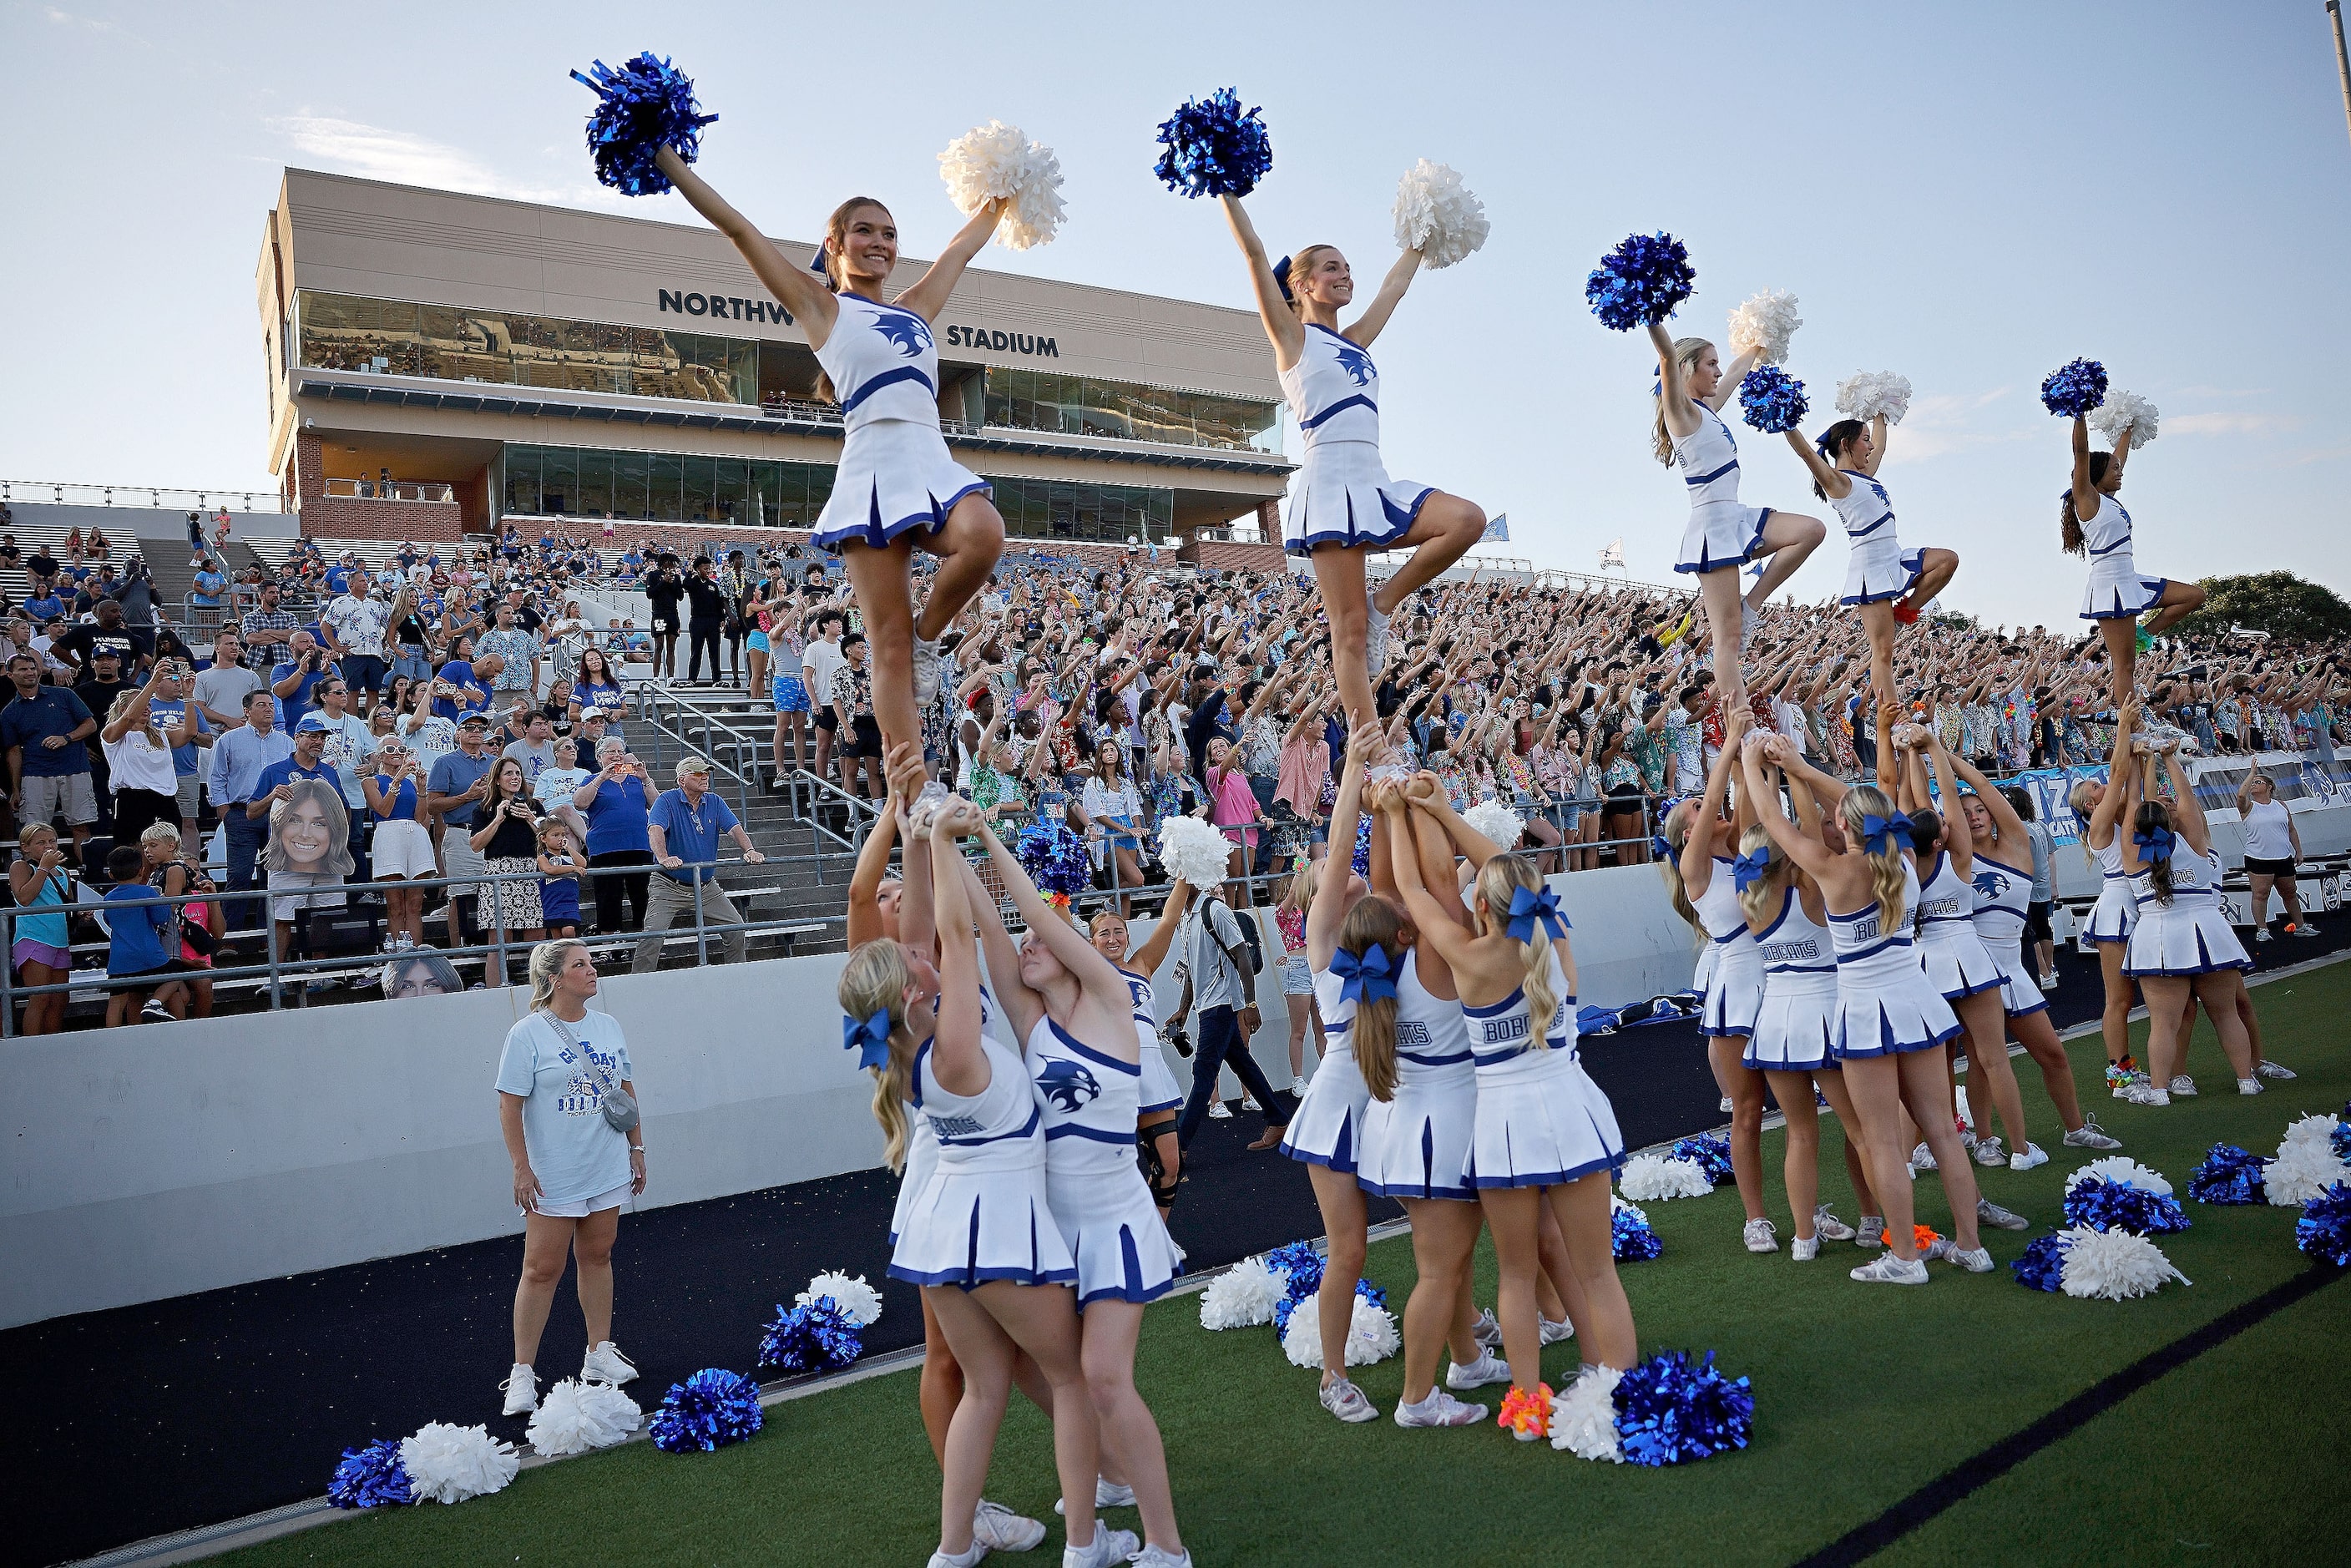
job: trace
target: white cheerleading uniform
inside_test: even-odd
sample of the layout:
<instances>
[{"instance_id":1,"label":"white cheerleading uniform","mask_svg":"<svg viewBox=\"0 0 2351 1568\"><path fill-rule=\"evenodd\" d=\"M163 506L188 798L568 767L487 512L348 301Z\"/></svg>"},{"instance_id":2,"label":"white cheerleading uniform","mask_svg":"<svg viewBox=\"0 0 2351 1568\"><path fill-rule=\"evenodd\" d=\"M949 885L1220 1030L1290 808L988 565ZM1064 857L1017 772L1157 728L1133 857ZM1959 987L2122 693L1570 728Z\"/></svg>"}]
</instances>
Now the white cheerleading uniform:
<instances>
[{"instance_id":1,"label":"white cheerleading uniform","mask_svg":"<svg viewBox=\"0 0 2351 1568\"><path fill-rule=\"evenodd\" d=\"M1284 520L1284 545L1289 553L1305 555L1324 543L1367 549L1389 547L1408 531L1435 487L1387 477L1379 450L1378 373L1367 351L1334 330L1309 322L1300 360L1278 378L1300 432L1302 449Z\"/></svg>"},{"instance_id":2,"label":"white cheerleading uniform","mask_svg":"<svg viewBox=\"0 0 2351 1568\"><path fill-rule=\"evenodd\" d=\"M1474 1135L1464 1177L1473 1188L1561 1186L1596 1172L1621 1169L1626 1155L1612 1104L1579 1063L1575 996L1570 990L1555 948L1549 953L1551 985L1559 999L1546 1026L1538 1032L1522 987L1494 1005L1463 1008L1474 1063L1476 1092Z\"/></svg>"},{"instance_id":3,"label":"white cheerleading uniform","mask_svg":"<svg viewBox=\"0 0 2351 1568\"><path fill-rule=\"evenodd\" d=\"M1122 968L1121 973L1130 991L1140 1053L1141 1073L1139 1113L1153 1113L1178 1108L1186 1098L1167 1064L1159 1038L1153 980Z\"/></svg>"},{"instance_id":4,"label":"white cheerleading uniform","mask_svg":"<svg viewBox=\"0 0 2351 1568\"><path fill-rule=\"evenodd\" d=\"M1478 1093L1471 1051L1460 1002L1434 998L1418 980L1415 956L1407 955L1396 977L1396 1087L1393 1100L1366 1102L1357 1181L1366 1191L1389 1197L1474 1200L1477 1193L1464 1176L1475 1128Z\"/></svg>"},{"instance_id":5,"label":"white cheerleading uniform","mask_svg":"<svg viewBox=\"0 0 2351 1568\"><path fill-rule=\"evenodd\" d=\"M2103 879L2100 895L2092 910L2085 935L2093 943L2127 943L2137 918L2137 904L2122 865L2122 834L2126 830L2118 823L2107 847L2095 852Z\"/></svg>"},{"instance_id":6,"label":"white cheerleading uniform","mask_svg":"<svg viewBox=\"0 0 2351 1568\"><path fill-rule=\"evenodd\" d=\"M2190 851L2183 839L2178 841L2171 865L2172 897L2168 904L2157 900L2150 868L2130 875L2128 883L2137 902L2137 918L2126 949L2124 973L2131 977L2195 976L2227 969L2249 970L2253 966L2220 904L2217 894L2218 876L2210 862Z\"/></svg>"},{"instance_id":7,"label":"white cheerleading uniform","mask_svg":"<svg viewBox=\"0 0 2351 1568\"><path fill-rule=\"evenodd\" d=\"M1849 914L1829 913L1828 921L1838 967L1836 1054L1842 1061L1913 1051L1938 1046L1957 1036L1962 1029L1948 1002L1928 979L1915 945L1911 922L1921 893L1915 869L1906 858L1902 918L1895 933L1880 932L1880 911L1874 901Z\"/></svg>"},{"instance_id":8,"label":"white cheerleading uniform","mask_svg":"<svg viewBox=\"0 0 2351 1568\"><path fill-rule=\"evenodd\" d=\"M1835 1044L1839 994L1838 968L1829 929L1808 917L1794 886L1784 889L1782 913L1756 939L1764 971L1762 1004L1741 1062L1749 1070L1813 1071L1836 1068Z\"/></svg>"},{"instance_id":9,"label":"white cheerleading uniform","mask_svg":"<svg viewBox=\"0 0 2351 1568\"><path fill-rule=\"evenodd\" d=\"M911 1206L921 1195L937 1166L938 1145L929 1121L912 1103L905 1106L908 1126L904 1168L888 1238L893 1249L904 1228ZM981 1030L983 1036L1008 1051L1011 1049L1002 1037L1001 1016L985 983L980 988Z\"/></svg>"},{"instance_id":10,"label":"white cheerleading uniform","mask_svg":"<svg viewBox=\"0 0 2351 1568\"><path fill-rule=\"evenodd\" d=\"M1831 499L1851 545L1848 570L1841 602L1848 607L1899 599L1923 571L1923 549L1904 551L1898 538L1895 514L1883 486L1874 478L1851 470L1840 470L1852 484L1846 497Z\"/></svg>"},{"instance_id":11,"label":"white cheerleading uniform","mask_svg":"<svg viewBox=\"0 0 2351 1568\"><path fill-rule=\"evenodd\" d=\"M945 526L951 508L967 494L990 491L988 484L952 459L942 434L937 405L938 358L929 324L913 311L844 292L837 296L837 318L816 358L832 383L843 416L844 436L831 494L818 519L813 544L830 551L852 541L880 549L911 529L935 532Z\"/></svg>"},{"instance_id":12,"label":"white cheerleading uniform","mask_svg":"<svg viewBox=\"0 0 2351 1568\"><path fill-rule=\"evenodd\" d=\"M1698 415L1698 429L1687 437L1671 436L1675 460L1685 480L1692 507L1675 569L1677 572L1704 573L1741 565L1752 557L1762 539L1771 508L1746 506L1739 500L1739 462L1735 437L1727 423L1705 402L1690 400Z\"/></svg>"},{"instance_id":13,"label":"white cheerleading uniform","mask_svg":"<svg viewBox=\"0 0 2351 1568\"><path fill-rule=\"evenodd\" d=\"M2004 1013L2010 1019L2045 1010L2049 1003L2026 966L2022 940L2032 898L2033 877L2030 869L2020 870L1980 852L1973 857L1974 922L1976 933L2001 975L2000 988Z\"/></svg>"},{"instance_id":14,"label":"white cheerleading uniform","mask_svg":"<svg viewBox=\"0 0 2351 1568\"><path fill-rule=\"evenodd\" d=\"M1280 1150L1286 1156L1344 1174L1357 1173L1369 1093L1353 1054L1351 1032L1358 1003L1342 997L1343 978L1326 970L1313 974L1313 993L1324 1022L1325 1045L1315 1073L1293 1113Z\"/></svg>"},{"instance_id":15,"label":"white cheerleading uniform","mask_svg":"<svg viewBox=\"0 0 2351 1568\"><path fill-rule=\"evenodd\" d=\"M1975 893L1970 883L1959 879L1947 852L1938 852L1921 886L1915 907L1919 948L1928 979L1949 1002L2000 988L2002 977L1999 967L1977 933L1974 918Z\"/></svg>"},{"instance_id":16,"label":"white cheerleading uniform","mask_svg":"<svg viewBox=\"0 0 2351 1568\"><path fill-rule=\"evenodd\" d=\"M1079 1308L1105 1297L1140 1304L1165 1293L1181 1270L1173 1244L1136 1162L1134 1140L1141 1069L1084 1045L1050 1018L1040 1018L1029 1037L1027 1057L1044 1127L1048 1200L1063 1240L1075 1262Z\"/></svg>"},{"instance_id":17,"label":"white cheerleading uniform","mask_svg":"<svg viewBox=\"0 0 2351 1568\"><path fill-rule=\"evenodd\" d=\"M1042 1115L1029 1075L1019 1057L984 1035L979 1044L990 1071L989 1083L974 1096L951 1095L935 1082L930 1040L918 1049L914 1065L914 1107L927 1119L938 1147L935 1170L921 1192L908 1204L888 1272L920 1285L955 1285L967 1290L997 1279L1034 1285L1074 1283L1078 1272L1049 1203Z\"/></svg>"},{"instance_id":18,"label":"white cheerleading uniform","mask_svg":"<svg viewBox=\"0 0 2351 1568\"><path fill-rule=\"evenodd\" d=\"M2091 567L2079 618L2087 619L2134 618L2159 602L2168 580L2138 575L2133 558L2131 517L2113 495L2102 495L2096 517L2080 523Z\"/></svg>"},{"instance_id":19,"label":"white cheerleading uniform","mask_svg":"<svg viewBox=\"0 0 2351 1568\"><path fill-rule=\"evenodd\" d=\"M1706 893L1691 901L1708 939L1715 958L1705 989L1699 1032L1704 1036L1750 1037L1761 1005L1764 988L1764 966L1753 934L1750 931L1736 894L1732 860L1716 855Z\"/></svg>"}]
</instances>

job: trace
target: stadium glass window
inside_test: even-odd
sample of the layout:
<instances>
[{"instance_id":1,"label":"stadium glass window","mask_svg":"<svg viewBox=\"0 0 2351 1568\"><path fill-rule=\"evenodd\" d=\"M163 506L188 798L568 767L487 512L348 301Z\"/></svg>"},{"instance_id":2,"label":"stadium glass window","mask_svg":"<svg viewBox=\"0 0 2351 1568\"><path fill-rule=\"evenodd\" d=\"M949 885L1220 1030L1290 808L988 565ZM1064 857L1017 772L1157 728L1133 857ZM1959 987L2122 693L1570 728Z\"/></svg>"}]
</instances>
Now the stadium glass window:
<instances>
[{"instance_id":1,"label":"stadium glass window","mask_svg":"<svg viewBox=\"0 0 2351 1568\"><path fill-rule=\"evenodd\" d=\"M1050 372L989 368L985 372L986 421L988 425L1103 438L1144 440L1168 444L1280 453L1281 438L1279 404Z\"/></svg>"}]
</instances>

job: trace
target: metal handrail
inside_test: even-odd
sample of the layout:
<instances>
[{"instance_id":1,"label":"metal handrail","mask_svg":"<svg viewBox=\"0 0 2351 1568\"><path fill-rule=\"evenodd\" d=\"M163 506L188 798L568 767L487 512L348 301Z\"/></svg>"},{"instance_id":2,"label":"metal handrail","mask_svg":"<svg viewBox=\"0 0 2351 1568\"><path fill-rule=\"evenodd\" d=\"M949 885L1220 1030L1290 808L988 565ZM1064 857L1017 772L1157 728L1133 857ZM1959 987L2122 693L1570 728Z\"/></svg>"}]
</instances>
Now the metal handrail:
<instances>
[{"instance_id":1,"label":"metal handrail","mask_svg":"<svg viewBox=\"0 0 2351 1568\"><path fill-rule=\"evenodd\" d=\"M275 492L252 492L225 489L212 490L89 483L0 479L0 502L17 501L38 503L44 498L33 494L16 495L17 490L51 492L46 503L135 507L181 510L205 510L216 505L229 507L232 511L284 513L287 509L282 497ZM143 496L149 498L142 502L135 498Z\"/></svg>"}]
</instances>

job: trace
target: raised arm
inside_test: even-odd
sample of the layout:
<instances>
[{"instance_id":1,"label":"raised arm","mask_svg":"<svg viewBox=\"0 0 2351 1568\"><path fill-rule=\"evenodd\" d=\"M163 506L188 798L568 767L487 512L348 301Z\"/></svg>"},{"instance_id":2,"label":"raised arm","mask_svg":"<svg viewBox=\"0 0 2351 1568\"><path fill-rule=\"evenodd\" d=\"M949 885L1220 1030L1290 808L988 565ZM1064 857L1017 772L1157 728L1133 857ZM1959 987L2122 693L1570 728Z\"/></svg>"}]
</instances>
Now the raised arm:
<instances>
[{"instance_id":1,"label":"raised arm","mask_svg":"<svg viewBox=\"0 0 2351 1568\"><path fill-rule=\"evenodd\" d=\"M1413 921L1418 938L1448 968L1468 961L1475 940L1427 885L1421 868L1416 819L1421 815L1406 805L1401 793L1392 793L1383 808L1397 892ZM1462 907L1448 878L1442 896L1450 899L1456 910ZM1433 831L1437 826L1432 820L1426 824ZM1423 975L1424 985L1434 977Z\"/></svg>"},{"instance_id":2,"label":"raised arm","mask_svg":"<svg viewBox=\"0 0 2351 1568\"><path fill-rule=\"evenodd\" d=\"M2126 808L2132 752L2131 743L2139 711L2136 702L2126 702L2116 713L2116 736L2108 770L2108 787L2094 813L2087 831L2095 837L2110 834Z\"/></svg>"},{"instance_id":3,"label":"raised arm","mask_svg":"<svg viewBox=\"0 0 2351 1568\"><path fill-rule=\"evenodd\" d=\"M1784 432L1787 441L1810 472L1814 481L1831 499L1843 499L1850 494L1853 482L1828 462L1799 429L1792 428Z\"/></svg>"},{"instance_id":4,"label":"raised arm","mask_svg":"<svg viewBox=\"0 0 2351 1568\"><path fill-rule=\"evenodd\" d=\"M1964 881L1972 877L1972 834L1959 803L1950 756L1939 736L1929 731L1929 753L1940 798L1944 848L1956 873Z\"/></svg>"},{"instance_id":5,"label":"raised arm","mask_svg":"<svg viewBox=\"0 0 2351 1568\"><path fill-rule=\"evenodd\" d=\"M1763 776L1764 758L1741 747L1740 762L1748 792L1757 800L1757 820L1774 841L1798 867L1818 880L1833 867L1838 857L1816 838L1798 827L1787 816L1778 793L1769 789Z\"/></svg>"},{"instance_id":6,"label":"raised arm","mask_svg":"<svg viewBox=\"0 0 2351 1568\"><path fill-rule=\"evenodd\" d=\"M956 284L971 261L990 239L1009 204L1009 198L997 198L985 203L974 212L938 258L934 261L922 278L898 297L898 304L923 316L926 321L935 320L944 309Z\"/></svg>"},{"instance_id":7,"label":"raised arm","mask_svg":"<svg viewBox=\"0 0 2351 1568\"><path fill-rule=\"evenodd\" d=\"M898 817L904 803L898 797L895 779L890 779L888 795L867 834L854 865L847 896L846 917L846 943L852 949L883 934L876 895L887 876L893 850L897 841Z\"/></svg>"},{"instance_id":8,"label":"raised arm","mask_svg":"<svg viewBox=\"0 0 2351 1568\"><path fill-rule=\"evenodd\" d=\"M1728 716L1724 744L1708 773L1691 829L1679 853L1679 870L1687 896L1694 902L1708 891L1713 864L1710 825L1720 817L1731 768L1738 765L1747 715L1736 709Z\"/></svg>"},{"instance_id":9,"label":"raised arm","mask_svg":"<svg viewBox=\"0 0 2351 1568\"><path fill-rule=\"evenodd\" d=\"M1244 255L1262 322L1274 349L1278 371L1286 371L1297 363L1302 353L1304 325L1283 294L1262 242L1238 196L1224 195L1220 199L1234 236Z\"/></svg>"},{"instance_id":10,"label":"raised arm","mask_svg":"<svg viewBox=\"0 0 2351 1568\"><path fill-rule=\"evenodd\" d=\"M1028 930L1039 936L1081 985L1089 998L1130 1016L1133 1005L1123 975L1058 911L1046 902L1015 853L983 822L977 831Z\"/></svg>"},{"instance_id":11,"label":"raised arm","mask_svg":"<svg viewBox=\"0 0 2351 1568\"><path fill-rule=\"evenodd\" d=\"M1691 407L1692 402L1682 367L1673 350L1673 338L1661 325L1650 324L1647 329L1658 359L1660 396L1664 420L1670 434L1685 439L1696 432L1700 422Z\"/></svg>"},{"instance_id":12,"label":"raised arm","mask_svg":"<svg viewBox=\"0 0 2351 1568\"><path fill-rule=\"evenodd\" d=\"M672 151L666 148L656 151L656 162L686 201L734 245L753 272L803 329L811 350L821 349L837 317L837 302L817 274L790 262L771 241Z\"/></svg>"},{"instance_id":13,"label":"raised arm","mask_svg":"<svg viewBox=\"0 0 2351 1568\"><path fill-rule=\"evenodd\" d=\"M2175 749L2164 753L2163 761L2173 789L2173 816L2179 824L2181 832L2196 853L2201 855L2210 852L2209 823L2206 815Z\"/></svg>"},{"instance_id":14,"label":"raised arm","mask_svg":"<svg viewBox=\"0 0 2351 1568\"><path fill-rule=\"evenodd\" d=\"M2072 452L2073 455L2072 497L2076 519L2085 523L2095 516L2101 504L2101 496L2090 474L2091 444L2090 434L2085 415L2075 414L2072 427ZM2119 452L2116 455L2117 463L2121 455Z\"/></svg>"},{"instance_id":15,"label":"raised arm","mask_svg":"<svg viewBox=\"0 0 2351 1568\"><path fill-rule=\"evenodd\" d=\"M1141 946L1131 951L1127 957L1133 967L1146 977L1155 974L1170 949L1191 896L1191 885L1179 880L1174 883L1171 893L1155 922L1151 935Z\"/></svg>"},{"instance_id":16,"label":"raised arm","mask_svg":"<svg viewBox=\"0 0 2351 1568\"><path fill-rule=\"evenodd\" d=\"M1372 303L1355 322L1343 329L1343 335L1359 345L1368 348L1385 326L1420 268L1423 256L1418 250L1403 251L1388 272Z\"/></svg>"},{"instance_id":17,"label":"raised arm","mask_svg":"<svg viewBox=\"0 0 2351 1568\"><path fill-rule=\"evenodd\" d=\"M941 1087L955 1094L977 1094L988 1085L989 1072L981 1046L982 1015L977 946L967 938L952 937L941 943L937 967L940 981L933 1041L934 1073ZM930 841L939 930L952 934L969 934L973 926L972 903L955 835L943 822Z\"/></svg>"}]
</instances>

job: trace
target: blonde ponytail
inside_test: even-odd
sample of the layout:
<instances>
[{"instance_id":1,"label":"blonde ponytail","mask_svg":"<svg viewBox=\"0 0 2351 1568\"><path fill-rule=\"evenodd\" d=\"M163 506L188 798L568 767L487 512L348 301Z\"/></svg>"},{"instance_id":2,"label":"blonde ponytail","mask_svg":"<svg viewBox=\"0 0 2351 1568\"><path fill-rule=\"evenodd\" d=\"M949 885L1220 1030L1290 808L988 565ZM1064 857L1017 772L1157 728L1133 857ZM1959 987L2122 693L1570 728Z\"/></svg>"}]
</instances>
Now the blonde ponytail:
<instances>
[{"instance_id":1,"label":"blonde ponytail","mask_svg":"<svg viewBox=\"0 0 2351 1568\"><path fill-rule=\"evenodd\" d=\"M904 1023L905 994L915 982L900 943L885 937L867 941L852 951L837 984L837 1000L846 1015L860 1020L886 1010L891 1023L888 1061L872 1071L875 1082L871 1108L885 1136L884 1163L894 1172L903 1170L910 1129L906 1108L912 1097L913 1063L918 1044Z\"/></svg>"},{"instance_id":2,"label":"blonde ponytail","mask_svg":"<svg viewBox=\"0 0 2351 1568\"><path fill-rule=\"evenodd\" d=\"M1895 934L1905 917L1906 867L1899 844L1889 839L1885 851L1873 852L1866 850L1865 818L1871 815L1898 821L1898 815L1886 795L1875 786L1863 785L1848 789L1840 806L1840 820L1850 844L1861 848L1871 864L1873 894L1880 915L1879 935L1883 937Z\"/></svg>"},{"instance_id":3,"label":"blonde ponytail","mask_svg":"<svg viewBox=\"0 0 2351 1568\"><path fill-rule=\"evenodd\" d=\"M1659 392L1654 399L1656 408L1653 430L1653 453L1661 465L1671 466L1674 461L1673 440L1665 417L1662 375ZM1686 374L1712 345L1710 340L1697 337L1675 339L1672 345L1673 357Z\"/></svg>"},{"instance_id":4,"label":"blonde ponytail","mask_svg":"<svg viewBox=\"0 0 2351 1568\"><path fill-rule=\"evenodd\" d=\"M531 950L528 963L528 976L530 987L529 1008L533 1012L551 1008L556 980L572 949L586 950L586 943L577 938L563 938L539 943Z\"/></svg>"},{"instance_id":5,"label":"blonde ponytail","mask_svg":"<svg viewBox=\"0 0 2351 1568\"><path fill-rule=\"evenodd\" d=\"M1547 1038L1549 1028L1562 999L1552 985L1553 956L1552 939L1539 920L1521 945L1524 971L1522 988L1531 1027L1522 1049L1533 1049ZM1527 861L1499 854L1489 860L1479 871L1476 883L1481 918L1489 935L1506 935L1515 893L1521 889L1541 894L1544 882Z\"/></svg>"},{"instance_id":6,"label":"blonde ponytail","mask_svg":"<svg viewBox=\"0 0 2351 1568\"><path fill-rule=\"evenodd\" d=\"M1393 1101L1398 1080L1396 1058L1397 999L1390 996L1358 999L1349 1036L1357 1067L1372 1097L1384 1103ZM1384 953L1393 973L1398 974L1412 945L1412 932L1398 909L1384 896L1369 895L1357 900L1342 923L1336 946L1361 959L1375 946Z\"/></svg>"},{"instance_id":7,"label":"blonde ponytail","mask_svg":"<svg viewBox=\"0 0 2351 1568\"><path fill-rule=\"evenodd\" d=\"M1658 861L1664 876L1672 907L1691 927L1695 944L1702 944L1706 938L1703 925L1687 893L1678 861L1696 821L1698 807L1693 803L1687 811L1677 808L1668 813L1661 833L1671 852Z\"/></svg>"},{"instance_id":8,"label":"blonde ponytail","mask_svg":"<svg viewBox=\"0 0 2351 1568\"><path fill-rule=\"evenodd\" d=\"M2084 829L2079 838L2085 864L2095 870L2098 864L2096 852L2090 843L2086 829L2095 808L2088 799L2095 781L2085 779L2074 784L2068 797L2068 805Z\"/></svg>"},{"instance_id":9,"label":"blonde ponytail","mask_svg":"<svg viewBox=\"0 0 2351 1568\"><path fill-rule=\"evenodd\" d=\"M1737 894L1739 904L1750 927L1767 924L1775 902L1786 884L1790 862L1765 829L1759 825L1750 827L1742 835L1740 842L1740 855L1750 855L1761 850L1767 852L1771 862L1765 875Z\"/></svg>"}]
</instances>

